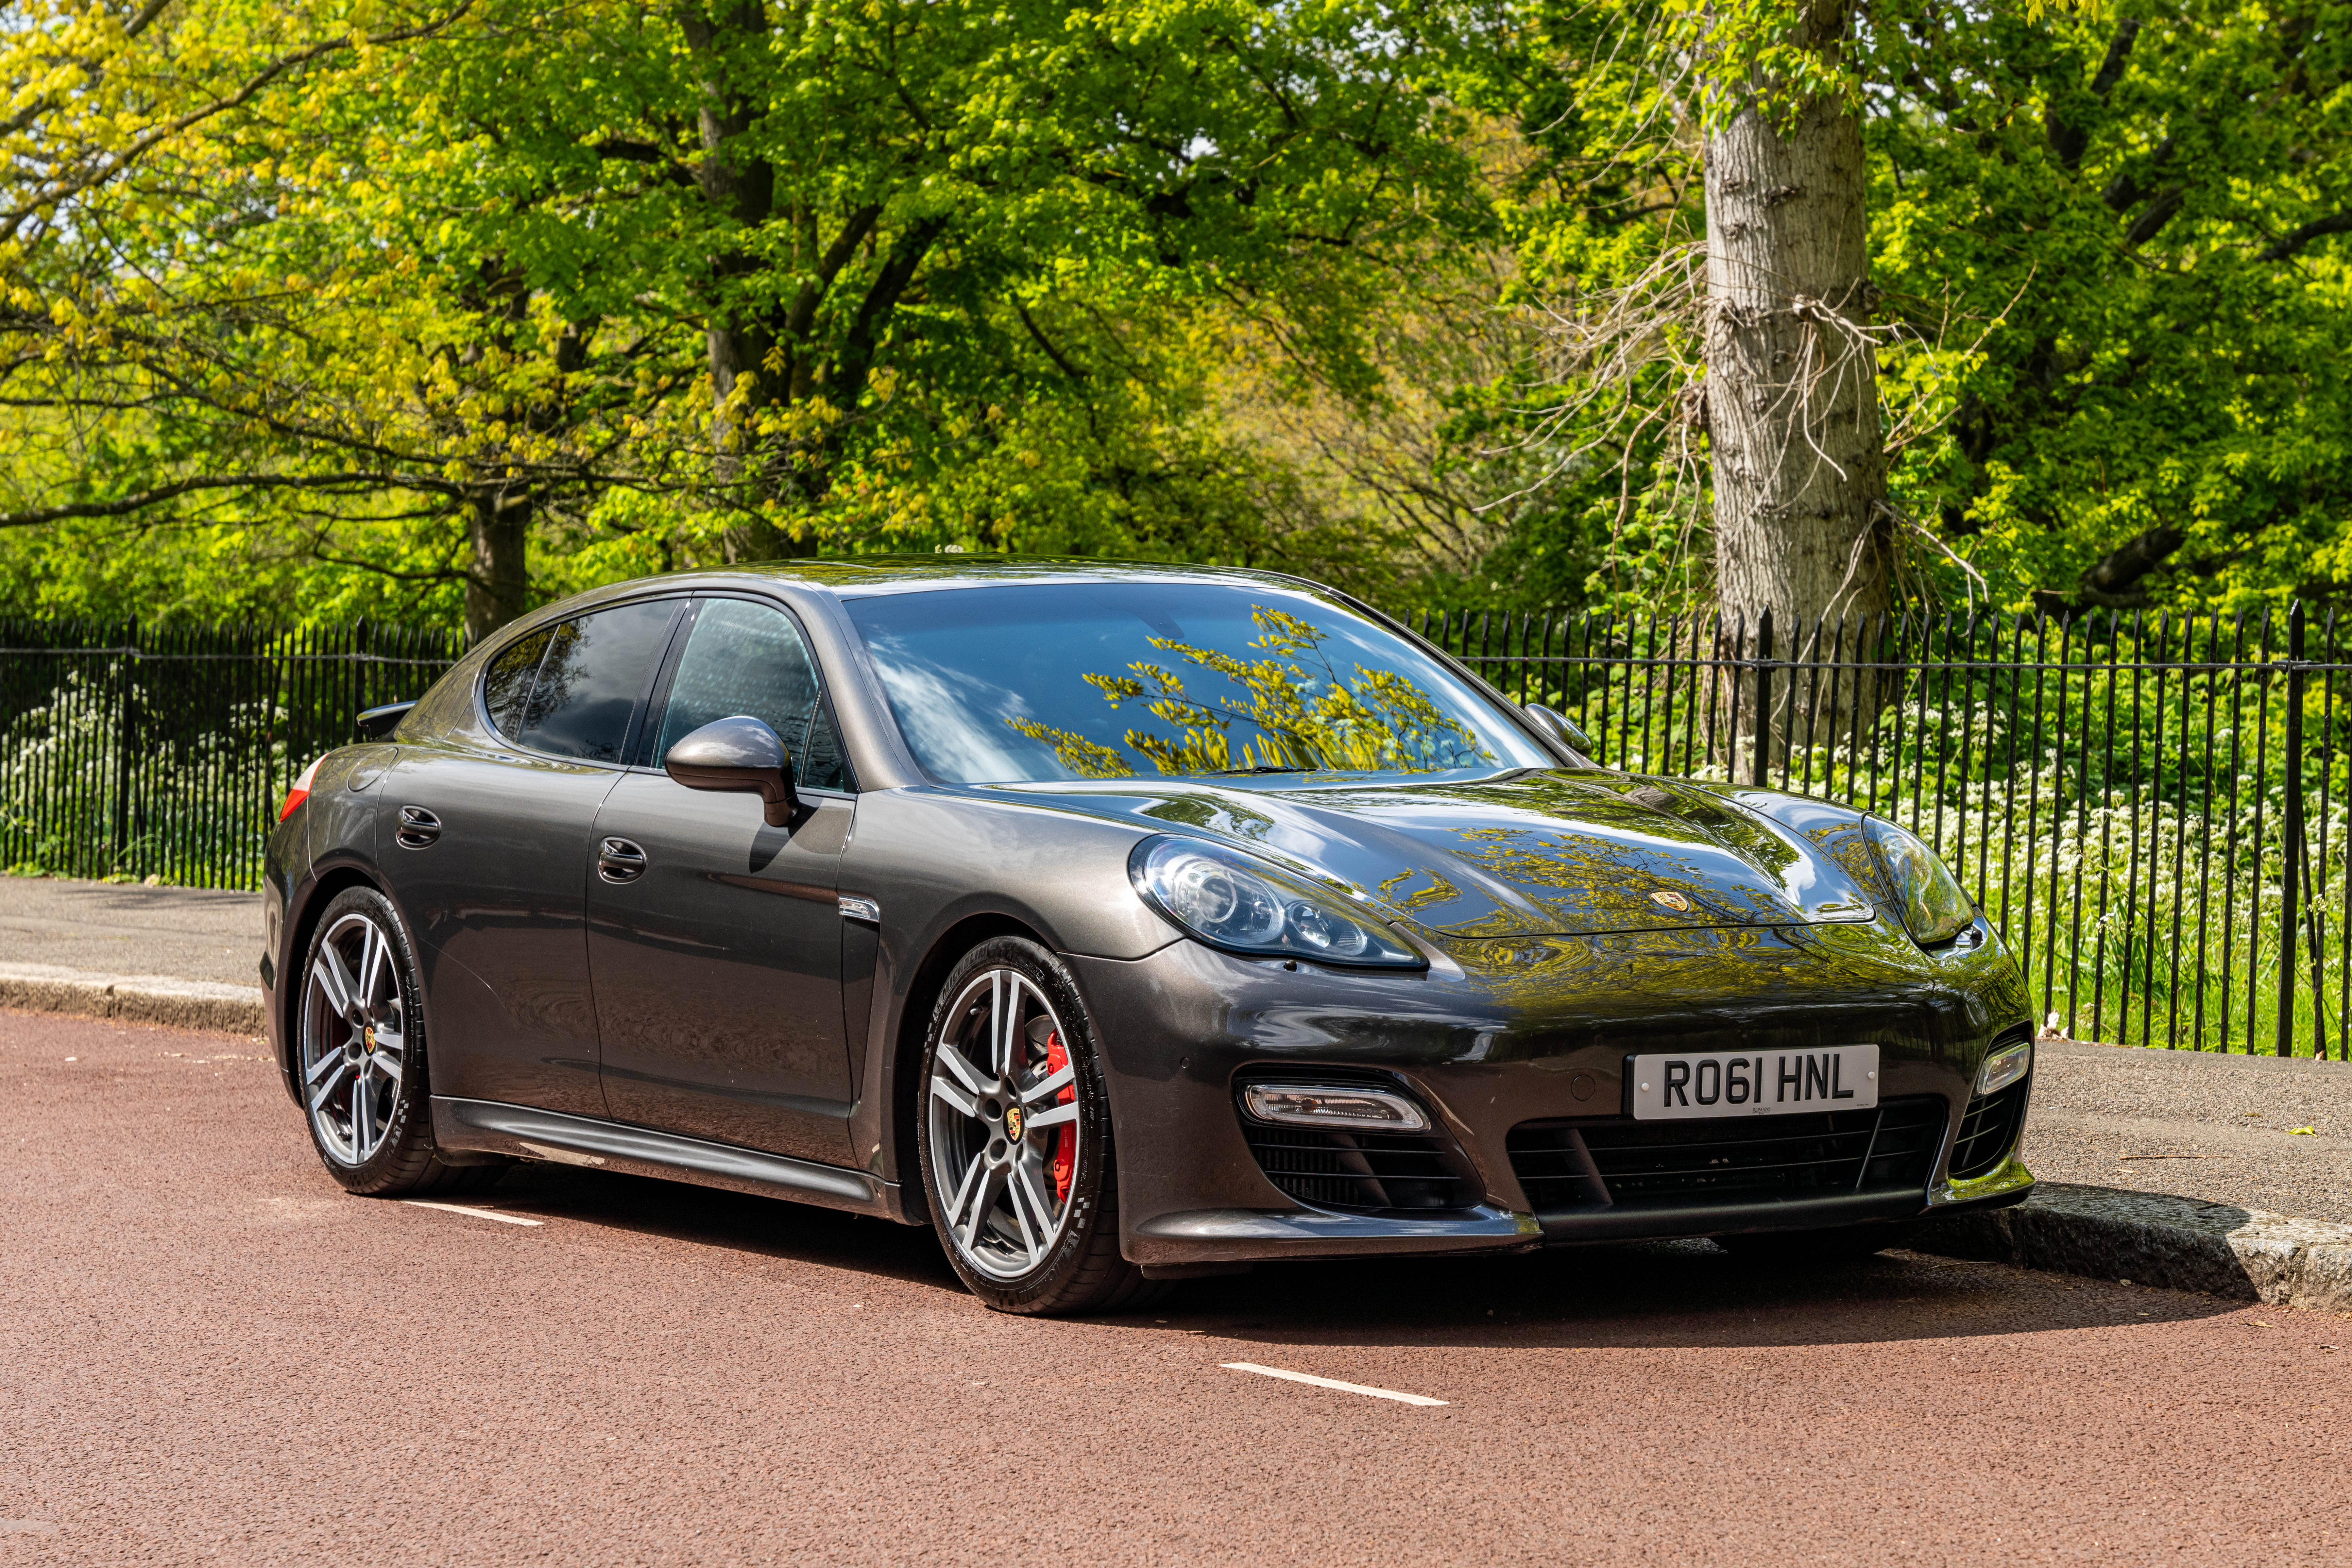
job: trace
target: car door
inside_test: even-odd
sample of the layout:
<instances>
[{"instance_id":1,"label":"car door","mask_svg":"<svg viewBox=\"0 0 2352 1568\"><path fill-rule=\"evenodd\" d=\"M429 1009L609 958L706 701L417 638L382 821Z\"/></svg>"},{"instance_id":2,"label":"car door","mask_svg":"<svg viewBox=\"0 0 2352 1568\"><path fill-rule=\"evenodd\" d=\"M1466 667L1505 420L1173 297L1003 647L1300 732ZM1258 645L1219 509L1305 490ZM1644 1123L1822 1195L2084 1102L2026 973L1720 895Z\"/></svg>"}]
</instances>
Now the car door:
<instances>
[{"instance_id":1,"label":"car door","mask_svg":"<svg viewBox=\"0 0 2352 1568\"><path fill-rule=\"evenodd\" d=\"M635 770L604 800L595 828L604 860L590 888L589 950L603 1049L604 1094L614 1117L646 1126L830 1163L852 1163L846 1121L854 1093L843 1021L837 869L854 814L839 744L805 637L786 612L762 600L717 595L698 601L680 636ZM784 742L794 761L803 808L788 827L768 826L757 796L689 790L658 771L670 745L702 724L740 713L764 720Z\"/></svg>"},{"instance_id":2,"label":"car door","mask_svg":"<svg viewBox=\"0 0 2352 1568\"><path fill-rule=\"evenodd\" d=\"M585 937L586 895L596 814L621 771L683 597L617 606L535 631L493 657L484 670L480 724L423 746L404 746L384 788L387 837L378 860L416 939L425 999L435 1095L509 1102L580 1114L605 1114Z\"/></svg>"}]
</instances>

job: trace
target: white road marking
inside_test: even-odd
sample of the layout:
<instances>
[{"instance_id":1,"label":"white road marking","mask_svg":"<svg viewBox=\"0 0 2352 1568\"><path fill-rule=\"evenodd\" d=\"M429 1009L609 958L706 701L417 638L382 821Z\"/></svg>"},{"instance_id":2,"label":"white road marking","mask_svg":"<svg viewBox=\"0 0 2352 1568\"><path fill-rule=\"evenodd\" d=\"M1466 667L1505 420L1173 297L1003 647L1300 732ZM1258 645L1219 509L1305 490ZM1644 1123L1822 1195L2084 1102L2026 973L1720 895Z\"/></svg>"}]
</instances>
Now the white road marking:
<instances>
[{"instance_id":1,"label":"white road marking","mask_svg":"<svg viewBox=\"0 0 2352 1568\"><path fill-rule=\"evenodd\" d=\"M1449 1402L1426 1396L1364 1385L1247 1363L1221 1363L1223 1369L1255 1373L1342 1392L1386 1399L1418 1406L1445 1406Z\"/></svg>"},{"instance_id":2,"label":"white road marking","mask_svg":"<svg viewBox=\"0 0 2352 1568\"><path fill-rule=\"evenodd\" d=\"M545 1223L541 1220L499 1213L482 1208L424 1200L397 1200L409 1205L437 1210L523 1226L541 1226Z\"/></svg>"}]
</instances>

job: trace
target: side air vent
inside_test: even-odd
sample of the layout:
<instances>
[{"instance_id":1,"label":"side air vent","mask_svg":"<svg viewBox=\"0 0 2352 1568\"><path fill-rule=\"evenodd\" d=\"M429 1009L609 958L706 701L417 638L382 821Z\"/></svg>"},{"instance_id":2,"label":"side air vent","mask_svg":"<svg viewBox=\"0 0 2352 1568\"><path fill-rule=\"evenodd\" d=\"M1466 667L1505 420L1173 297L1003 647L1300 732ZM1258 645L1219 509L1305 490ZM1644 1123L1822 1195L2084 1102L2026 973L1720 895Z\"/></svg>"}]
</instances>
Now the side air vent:
<instances>
[{"instance_id":1,"label":"side air vent","mask_svg":"<svg viewBox=\"0 0 2352 1568\"><path fill-rule=\"evenodd\" d=\"M2016 1145L2027 1103L2030 1078L2012 1084L1990 1096L1973 1096L1964 1114L1949 1166L1949 1177L1957 1181L1981 1177L1998 1169Z\"/></svg>"},{"instance_id":2,"label":"side air vent","mask_svg":"<svg viewBox=\"0 0 2352 1568\"><path fill-rule=\"evenodd\" d=\"M1292 1078L1298 1082L1334 1085L1353 1083L1395 1094L1403 1089L1397 1079L1311 1068L1294 1074L1261 1073L1236 1087L1235 1107L1244 1139L1267 1180L1288 1198L1309 1206L1354 1214L1419 1213L1471 1208L1484 1194L1453 1141L1441 1131L1400 1132L1276 1124L1250 1113L1248 1089L1255 1086L1274 1087Z\"/></svg>"},{"instance_id":3,"label":"side air vent","mask_svg":"<svg viewBox=\"0 0 2352 1568\"><path fill-rule=\"evenodd\" d=\"M2021 1132L2031 1083L2030 1070L2026 1077L1989 1094L1973 1095L1964 1111L1948 1167L1948 1178L1957 1181L1978 1178L1996 1172L2016 1146ZM2030 1032L2020 1030L1995 1041L1990 1050L1997 1053L2004 1047L2031 1041Z\"/></svg>"}]
</instances>

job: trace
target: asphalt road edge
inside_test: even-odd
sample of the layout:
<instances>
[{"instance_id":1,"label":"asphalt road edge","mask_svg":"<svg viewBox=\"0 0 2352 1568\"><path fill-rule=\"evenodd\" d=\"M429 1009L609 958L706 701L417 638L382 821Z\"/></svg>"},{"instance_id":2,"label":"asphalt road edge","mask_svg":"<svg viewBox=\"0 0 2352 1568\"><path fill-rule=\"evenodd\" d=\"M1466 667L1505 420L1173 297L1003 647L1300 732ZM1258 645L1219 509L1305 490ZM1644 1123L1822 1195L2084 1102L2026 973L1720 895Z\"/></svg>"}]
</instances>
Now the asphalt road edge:
<instances>
[{"instance_id":1,"label":"asphalt road edge","mask_svg":"<svg viewBox=\"0 0 2352 1568\"><path fill-rule=\"evenodd\" d=\"M2352 1313L2352 1225L2300 1218L2179 1196L2044 1182L2022 1204L2002 1210L1947 1215L1929 1220L1904 1245L1910 1249L1944 1257L1988 1261L2305 1310Z\"/></svg>"},{"instance_id":2,"label":"asphalt road edge","mask_svg":"<svg viewBox=\"0 0 2352 1568\"><path fill-rule=\"evenodd\" d=\"M253 1036L264 1033L263 994L258 987L150 975L111 974L45 964L0 963L0 1006L72 1014Z\"/></svg>"}]
</instances>

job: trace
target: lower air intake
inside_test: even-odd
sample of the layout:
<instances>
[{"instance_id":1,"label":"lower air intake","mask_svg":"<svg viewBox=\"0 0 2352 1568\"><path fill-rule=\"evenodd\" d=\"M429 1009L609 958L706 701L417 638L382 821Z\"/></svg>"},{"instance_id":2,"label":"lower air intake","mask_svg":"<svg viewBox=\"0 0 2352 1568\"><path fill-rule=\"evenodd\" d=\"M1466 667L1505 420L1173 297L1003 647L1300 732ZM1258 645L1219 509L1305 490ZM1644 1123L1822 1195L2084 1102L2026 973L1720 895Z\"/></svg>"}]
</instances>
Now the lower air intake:
<instances>
[{"instance_id":1,"label":"lower air intake","mask_svg":"<svg viewBox=\"0 0 2352 1568\"><path fill-rule=\"evenodd\" d=\"M1268 1181L1286 1196L1307 1206L1360 1214L1462 1209L1473 1206L1482 1195L1447 1141L1436 1135L1323 1130L1268 1124L1244 1115L1241 1121L1245 1141Z\"/></svg>"},{"instance_id":2,"label":"lower air intake","mask_svg":"<svg viewBox=\"0 0 2352 1568\"><path fill-rule=\"evenodd\" d=\"M1951 1180L1967 1180L1987 1175L2000 1168L2016 1144L2021 1131L2031 1081L2030 1076L1987 1096L1973 1096L1963 1116L1948 1169Z\"/></svg>"},{"instance_id":3,"label":"lower air intake","mask_svg":"<svg viewBox=\"0 0 2352 1568\"><path fill-rule=\"evenodd\" d=\"M1538 1213L1586 1209L1733 1205L1776 1199L1926 1190L1947 1121L1946 1101L1925 1095L1889 1100L1874 1109L1759 1118L1638 1122L1628 1118L1520 1124L1507 1138L1508 1155L1533 1209Z\"/></svg>"}]
</instances>

